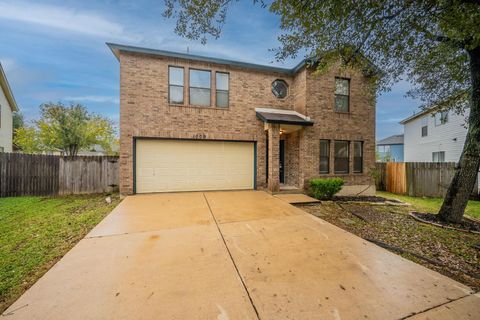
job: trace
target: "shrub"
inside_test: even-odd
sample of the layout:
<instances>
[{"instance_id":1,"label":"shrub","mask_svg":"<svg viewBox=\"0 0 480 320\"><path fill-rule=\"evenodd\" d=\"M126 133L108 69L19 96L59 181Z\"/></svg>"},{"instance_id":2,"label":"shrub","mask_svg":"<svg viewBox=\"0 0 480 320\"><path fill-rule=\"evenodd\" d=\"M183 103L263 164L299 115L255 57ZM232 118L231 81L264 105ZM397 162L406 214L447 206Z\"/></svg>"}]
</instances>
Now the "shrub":
<instances>
[{"instance_id":1,"label":"shrub","mask_svg":"<svg viewBox=\"0 0 480 320\"><path fill-rule=\"evenodd\" d=\"M326 199L331 199L336 193L340 191L344 183L343 179L339 178L330 178L326 179L313 179L309 180L310 189L313 196L317 199L325 200Z\"/></svg>"}]
</instances>

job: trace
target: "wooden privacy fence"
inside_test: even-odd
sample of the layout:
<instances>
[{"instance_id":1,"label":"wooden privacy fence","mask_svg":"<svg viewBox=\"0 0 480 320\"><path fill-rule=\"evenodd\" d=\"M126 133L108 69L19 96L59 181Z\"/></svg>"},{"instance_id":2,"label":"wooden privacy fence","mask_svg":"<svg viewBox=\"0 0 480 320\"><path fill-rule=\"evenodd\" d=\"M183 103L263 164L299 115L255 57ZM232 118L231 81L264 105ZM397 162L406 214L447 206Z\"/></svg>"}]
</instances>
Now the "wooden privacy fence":
<instances>
[{"instance_id":1,"label":"wooden privacy fence","mask_svg":"<svg viewBox=\"0 0 480 320\"><path fill-rule=\"evenodd\" d=\"M406 174L406 168L405 163L395 163L387 163L386 170L386 189L390 192L398 194L402 194L406 193L407 189Z\"/></svg>"},{"instance_id":2,"label":"wooden privacy fence","mask_svg":"<svg viewBox=\"0 0 480 320\"><path fill-rule=\"evenodd\" d=\"M375 178L376 189L379 190L385 191L387 190L386 185L386 169L387 163L385 162L376 162L374 178Z\"/></svg>"},{"instance_id":3,"label":"wooden privacy fence","mask_svg":"<svg viewBox=\"0 0 480 320\"><path fill-rule=\"evenodd\" d=\"M0 197L4 197L28 195L53 195L109 192L114 190L118 185L118 157L104 156L87 156L69 157L49 155L37 155L14 153L0 153Z\"/></svg>"},{"instance_id":4,"label":"wooden privacy fence","mask_svg":"<svg viewBox=\"0 0 480 320\"><path fill-rule=\"evenodd\" d=\"M454 162L444 163L425 163L412 162L406 163L407 169L407 175L406 179L408 182L407 190L409 195L414 196L440 197L444 197L455 172L455 168L456 164ZM474 190L477 190L475 186Z\"/></svg>"},{"instance_id":5,"label":"wooden privacy fence","mask_svg":"<svg viewBox=\"0 0 480 320\"><path fill-rule=\"evenodd\" d=\"M376 183L377 189L399 194L407 194L411 196L444 197L450 183L453 178L456 164L452 162L444 163L422 162L413 162L397 163L389 162L385 163L377 162L376 167L377 172L376 177ZM478 186L474 187L474 194L477 194Z\"/></svg>"}]
</instances>

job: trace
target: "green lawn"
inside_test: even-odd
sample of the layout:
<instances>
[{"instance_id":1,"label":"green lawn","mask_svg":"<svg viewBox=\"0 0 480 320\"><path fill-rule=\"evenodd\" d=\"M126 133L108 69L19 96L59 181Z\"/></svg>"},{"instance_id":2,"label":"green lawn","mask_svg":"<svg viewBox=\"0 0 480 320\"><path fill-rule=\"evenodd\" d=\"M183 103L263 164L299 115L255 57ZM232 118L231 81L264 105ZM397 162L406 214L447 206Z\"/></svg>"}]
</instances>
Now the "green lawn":
<instances>
[{"instance_id":1,"label":"green lawn","mask_svg":"<svg viewBox=\"0 0 480 320\"><path fill-rule=\"evenodd\" d=\"M103 219L120 201L118 195L112 196L112 203L107 205L104 195L83 195L81 196L42 197L22 197L0 198L0 312L2 312L17 298L40 277L60 258L82 238L87 234L90 229Z\"/></svg>"},{"instance_id":2,"label":"green lawn","mask_svg":"<svg viewBox=\"0 0 480 320\"><path fill-rule=\"evenodd\" d=\"M426 212L436 213L440 209L443 199L441 198L412 197L408 196L400 195L395 194L381 191L377 191L377 196L388 198L392 198L400 200L400 201L410 203L417 211ZM480 218L480 201L469 201L466 209L465 214L475 218Z\"/></svg>"}]
</instances>

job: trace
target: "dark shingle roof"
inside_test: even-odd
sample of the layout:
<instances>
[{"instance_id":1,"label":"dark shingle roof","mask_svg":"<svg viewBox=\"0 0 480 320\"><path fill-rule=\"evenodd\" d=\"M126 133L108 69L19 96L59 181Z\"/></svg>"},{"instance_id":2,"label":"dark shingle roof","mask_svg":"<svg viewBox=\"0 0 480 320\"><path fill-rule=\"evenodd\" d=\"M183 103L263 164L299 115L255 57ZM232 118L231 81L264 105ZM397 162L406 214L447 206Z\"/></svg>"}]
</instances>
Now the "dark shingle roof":
<instances>
[{"instance_id":1,"label":"dark shingle roof","mask_svg":"<svg viewBox=\"0 0 480 320\"><path fill-rule=\"evenodd\" d=\"M377 145L391 145L400 144L404 144L404 135L402 134L400 135L393 135L391 136L378 141L377 140Z\"/></svg>"},{"instance_id":2,"label":"dark shingle roof","mask_svg":"<svg viewBox=\"0 0 480 320\"><path fill-rule=\"evenodd\" d=\"M253 69L262 71L283 73L289 75L294 75L305 67L309 67L314 65L318 62L320 58L310 57L311 58L306 58L301 61L295 66L291 68L285 68L244 62L225 59L190 54L154 49L133 46L110 43L106 43L118 60L121 51L170 57L203 62L221 64L230 66ZM366 76L371 76L374 74L381 73L379 69L369 61L367 59L367 67L363 70Z\"/></svg>"},{"instance_id":3,"label":"dark shingle roof","mask_svg":"<svg viewBox=\"0 0 480 320\"><path fill-rule=\"evenodd\" d=\"M290 124L304 126L313 126L313 121L308 117L304 115L293 110L286 110L266 108L255 108L255 113L257 114L257 118L261 120L266 123L271 123Z\"/></svg>"},{"instance_id":4,"label":"dark shingle roof","mask_svg":"<svg viewBox=\"0 0 480 320\"><path fill-rule=\"evenodd\" d=\"M120 51L146 54L170 57L203 62L220 64L244 68L255 69L263 71L276 72L291 75L295 74L311 61L311 59L305 59L303 60L293 68L284 68L257 64L224 59L197 55L170 51L146 48L124 45L111 43L106 43L118 60Z\"/></svg>"},{"instance_id":5,"label":"dark shingle roof","mask_svg":"<svg viewBox=\"0 0 480 320\"><path fill-rule=\"evenodd\" d=\"M289 112L284 113L276 112L272 112L258 111L257 109L256 114L259 119L266 123L270 123L287 124L307 126L313 126L313 121L307 119L298 114L289 113Z\"/></svg>"}]
</instances>

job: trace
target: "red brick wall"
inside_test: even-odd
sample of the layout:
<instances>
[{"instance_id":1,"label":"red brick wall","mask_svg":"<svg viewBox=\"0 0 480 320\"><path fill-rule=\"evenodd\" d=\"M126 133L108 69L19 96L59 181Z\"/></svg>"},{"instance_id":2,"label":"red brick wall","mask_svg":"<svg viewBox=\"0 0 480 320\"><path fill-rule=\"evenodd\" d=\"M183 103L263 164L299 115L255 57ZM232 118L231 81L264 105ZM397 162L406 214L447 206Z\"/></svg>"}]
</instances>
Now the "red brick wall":
<instances>
[{"instance_id":1,"label":"red brick wall","mask_svg":"<svg viewBox=\"0 0 480 320\"><path fill-rule=\"evenodd\" d=\"M297 157L286 156L291 166L286 172L287 181L300 185L310 177L318 176L318 140L322 138L335 139L361 139L365 141L366 167L374 164L374 108L366 99L357 82L363 82L363 77L351 72L351 111L351 115L337 114L333 112L334 72L315 79L309 71L302 70L295 77L273 72L262 72L254 70L209 63L142 54L121 52L120 57L120 191L125 195L133 192L133 137L190 138L252 141L257 141L257 187L266 187L266 136L263 123L256 118L254 109L260 107L283 109L293 109L311 116L316 124L297 134L286 144L291 148L297 148L300 152ZM211 70L212 80L211 107L188 106L188 67L199 69ZM170 105L168 101L168 65L185 67L184 106ZM215 71L230 72L229 109L215 108ZM284 99L277 99L271 92L271 82L279 78L284 79L289 85L289 95ZM369 174L356 175L351 174L345 177L349 183L371 183ZM300 169L294 171L294 166Z\"/></svg>"},{"instance_id":2,"label":"red brick wall","mask_svg":"<svg viewBox=\"0 0 480 320\"><path fill-rule=\"evenodd\" d=\"M122 52L120 58L120 189L123 194L133 193L133 137L150 137L195 138L234 140L257 141L257 187L265 187L266 174L265 153L265 135L263 123L256 118L254 109L260 107L269 107L288 110L293 105L293 95L288 95L286 99L276 99L271 92L271 82L280 77L291 84L292 78L283 74L258 72L239 68L229 68L225 66L178 59ZM212 106L215 100L215 91L213 78L216 71L230 72L230 91L229 108L201 107L170 105L168 101L168 65L185 67L185 74L184 102L188 104L188 67L212 70Z\"/></svg>"},{"instance_id":3,"label":"red brick wall","mask_svg":"<svg viewBox=\"0 0 480 320\"><path fill-rule=\"evenodd\" d=\"M303 184L300 183L299 176L299 169L300 171L299 162L299 132L297 131L285 135L284 140L285 138L285 184L291 186L303 187Z\"/></svg>"},{"instance_id":4,"label":"red brick wall","mask_svg":"<svg viewBox=\"0 0 480 320\"><path fill-rule=\"evenodd\" d=\"M333 68L326 73L318 75L311 71L307 72L306 114L315 122L314 126L305 130L302 142L305 154L304 161L302 167L304 171L304 180L314 177L320 177L339 176L345 180L347 185L361 185L374 184L369 171L375 166L375 107L374 100L369 97L367 87L368 81L360 72L349 69L348 70ZM364 172L360 174L353 174L353 141L350 145L350 174L334 175L334 151L333 140L346 140L351 141L358 140L364 142ZM339 113L334 110L335 76L350 78L350 113ZM330 139L330 174L319 174L319 139Z\"/></svg>"}]
</instances>

